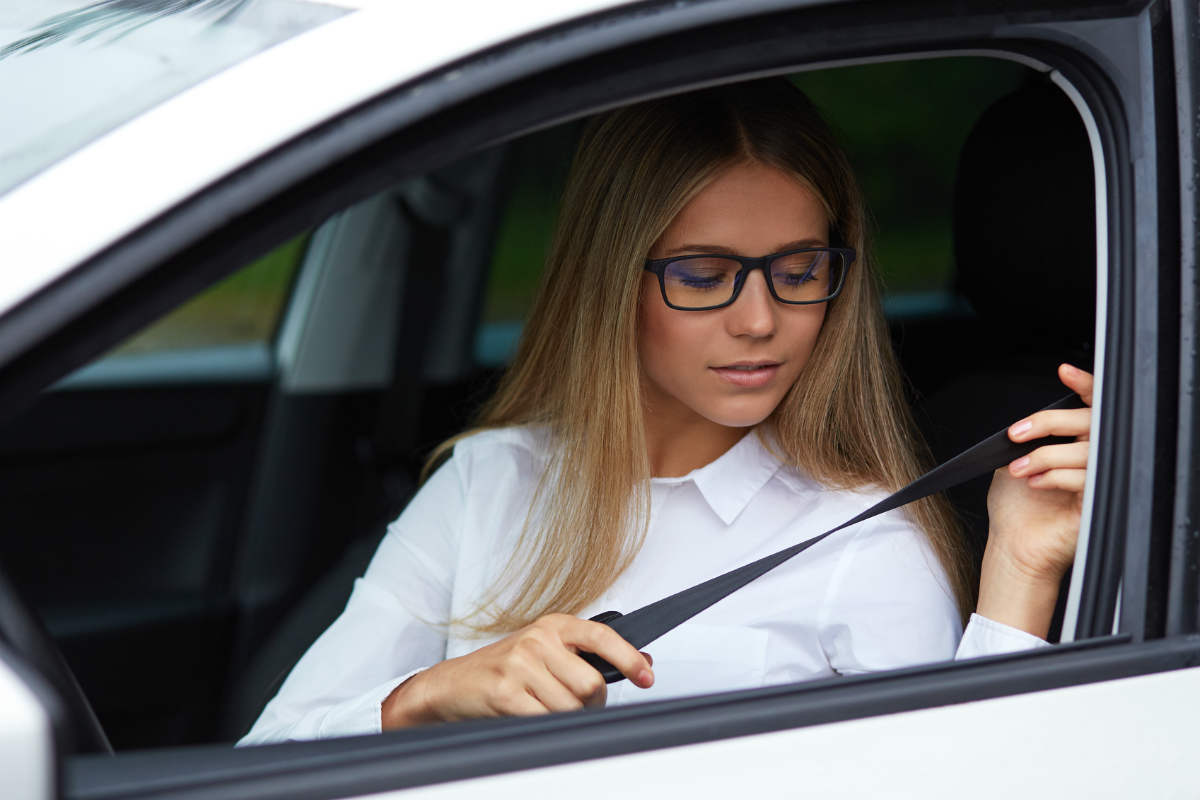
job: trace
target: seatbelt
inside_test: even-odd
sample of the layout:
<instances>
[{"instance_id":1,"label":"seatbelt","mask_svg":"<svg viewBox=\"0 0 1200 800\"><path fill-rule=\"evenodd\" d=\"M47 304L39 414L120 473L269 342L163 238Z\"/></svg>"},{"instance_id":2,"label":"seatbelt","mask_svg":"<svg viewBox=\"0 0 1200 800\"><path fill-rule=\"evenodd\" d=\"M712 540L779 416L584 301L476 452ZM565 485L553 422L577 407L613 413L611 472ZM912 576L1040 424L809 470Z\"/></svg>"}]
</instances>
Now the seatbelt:
<instances>
[{"instance_id":1,"label":"seatbelt","mask_svg":"<svg viewBox=\"0 0 1200 800\"><path fill-rule=\"evenodd\" d=\"M931 470L898 491L850 519L823 533L628 613L605 611L590 619L607 624L633 646L640 649L745 585L835 533L865 520L993 471L1041 446L1072 442L1071 437L1050 437L1019 443L1011 442L1006 427ZM595 654L580 653L585 660L601 672L607 683L617 682L624 677L617 669ZM1077 395L1071 394L1047 406L1043 410L1079 408L1084 405Z\"/></svg>"}]
</instances>

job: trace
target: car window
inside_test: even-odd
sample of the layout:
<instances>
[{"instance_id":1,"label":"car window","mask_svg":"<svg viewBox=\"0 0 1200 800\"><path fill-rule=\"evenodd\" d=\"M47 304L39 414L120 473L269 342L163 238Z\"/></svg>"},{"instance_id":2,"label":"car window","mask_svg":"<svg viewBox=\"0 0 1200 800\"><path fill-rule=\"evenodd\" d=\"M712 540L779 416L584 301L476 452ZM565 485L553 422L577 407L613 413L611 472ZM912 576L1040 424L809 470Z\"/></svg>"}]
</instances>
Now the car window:
<instances>
[{"instance_id":1,"label":"car window","mask_svg":"<svg viewBox=\"0 0 1200 800\"><path fill-rule=\"evenodd\" d=\"M1008 273L976 258L955 230L955 193L988 190L988 186L963 187L960 180L964 155L985 114L1009 96L1049 92L1079 128L1070 131L1072 161L1091 165L1089 143L1076 113L1065 96L1027 66L994 58L960 57L818 70L790 77L813 98L840 133L865 188L874 221L875 252L885 290L884 302L915 407L939 461L1065 393L1053 372L1059 358L1092 366L1085 346L1083 360L1059 348L1057 339L1039 344L1008 331L1006 316L998 316L974 277L983 272L1002 282L1004 274L1023 274L1020 260L1008 265ZM484 376L466 376L436 394L438 408L461 408L486 397L496 370L510 360L540 278L572 152L580 132L580 123L571 122L525 136L507 144L509 184L503 194L499 223L479 275L486 285L474 353ZM983 497L977 483L954 498L965 524L970 549L979 555L987 532ZM1079 254L1071 268L1094 272L1093 231L1079 226L1057 231ZM1071 204L1090 220L1095 204L1089 176L1070 175ZM430 446L458 432L471 421L467 414L424 428ZM1072 304L1090 310L1094 301L1084 279ZM1017 226L1024 233L1029 227L997 212L993 227ZM1089 340L1092 332L1085 324L1071 332ZM741 643L751 649L765 647L760 640Z\"/></svg>"},{"instance_id":2,"label":"car window","mask_svg":"<svg viewBox=\"0 0 1200 800\"><path fill-rule=\"evenodd\" d=\"M312 238L306 233L283 244L234 273L133 336L97 360L58 383L59 388L106 385L111 386L195 379L219 379L231 377L250 364L269 365L271 344L280 323L296 273Z\"/></svg>"},{"instance_id":3,"label":"car window","mask_svg":"<svg viewBox=\"0 0 1200 800\"><path fill-rule=\"evenodd\" d=\"M229 740L239 737L299 654L334 617L383 534L383 525L418 483L414 469L430 446L462 429L513 351L536 288L579 123L573 121L500 145L511 180L471 196L472 175L455 183L435 174L377 195L249 264L59 384L99 392L56 393L0 439L0 455L9 454L9 497L24 497L21 525L52 531L75 571L61 570L35 546L9 541L9 557L26 580L46 587L41 601L54 604L55 628L119 748ZM886 290L885 305L898 335L919 322L931 340L972 342L977 330L961 323L975 311L959 292L951 219L956 172L965 141L986 107L1030 78L1033 72L1010 61L973 57L828 69L792 75L838 129L863 182L876 222L877 256ZM300 391L265 380L253 387L199 386L181 366L251 348L269 358L280 317L310 246L330 265L343 253L355 253L329 280L365 280L361 275L404 274L415 259L446 259L467 236L457 222L481 206L500 220L490 238L483 236L475 282L487 284L475 334L475 362L484 370L436 382L423 378L398 331L358 316L366 306L350 292L326 309L331 326L350 315L365 337L358 352L396 343L394 386L326 383ZM119 563L91 588L120 595L110 609L88 610L85 588L74 587L65 608L52 590L55 580L77 579L90 559L116 560L123 540L144 543L135 581L153 573L155 594L127 597ZM32 455L49 464L71 459L70 484L88 489L90 542L76 538L84 509L68 507L37 515L63 488L54 469L23 469L18 459ZM904 366L924 396L963 371L932 348L910 348ZM155 653L169 653L174 667L193 662L185 701L165 678L114 668L115 653L137 651L139 664L155 665ZM382 280L357 293L410 310L427 296ZM455 289L468 297L474 288L460 271ZM272 548L255 541L265 530L275 536ZM356 247L329 252L333 242L353 242ZM133 524L125 512L129 506L143 509ZM312 277L312 292L328 288Z\"/></svg>"},{"instance_id":4,"label":"car window","mask_svg":"<svg viewBox=\"0 0 1200 800\"><path fill-rule=\"evenodd\" d=\"M347 13L333 5L305 0L210 0L186 3L81 2L77 0L17 0L0 6L0 96L5 98L6 112L0 120L0 194L125 121L221 71L276 44Z\"/></svg>"},{"instance_id":5,"label":"car window","mask_svg":"<svg viewBox=\"0 0 1200 800\"><path fill-rule=\"evenodd\" d=\"M219 283L118 347L107 358L147 353L269 341L277 327L291 283L310 238L305 234L282 245Z\"/></svg>"}]
</instances>

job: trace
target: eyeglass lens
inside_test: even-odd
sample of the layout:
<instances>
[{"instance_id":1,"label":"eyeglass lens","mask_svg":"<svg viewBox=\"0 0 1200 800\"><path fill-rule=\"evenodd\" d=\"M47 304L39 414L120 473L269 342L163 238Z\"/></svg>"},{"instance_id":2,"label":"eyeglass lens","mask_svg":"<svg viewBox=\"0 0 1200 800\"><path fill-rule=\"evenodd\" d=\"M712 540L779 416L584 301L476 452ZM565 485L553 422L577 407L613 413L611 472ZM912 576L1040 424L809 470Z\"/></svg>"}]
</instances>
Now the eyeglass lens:
<instances>
[{"instance_id":1,"label":"eyeglass lens","mask_svg":"<svg viewBox=\"0 0 1200 800\"><path fill-rule=\"evenodd\" d=\"M702 308L719 305L730 300L734 293L736 277L743 265L737 260L721 256L702 256L679 259L668 264L663 273L663 283L668 303L679 308ZM770 263L769 270L771 283L777 296L785 302L811 303L828 299L837 287L842 269L842 256L826 251L806 251L779 256Z\"/></svg>"}]
</instances>

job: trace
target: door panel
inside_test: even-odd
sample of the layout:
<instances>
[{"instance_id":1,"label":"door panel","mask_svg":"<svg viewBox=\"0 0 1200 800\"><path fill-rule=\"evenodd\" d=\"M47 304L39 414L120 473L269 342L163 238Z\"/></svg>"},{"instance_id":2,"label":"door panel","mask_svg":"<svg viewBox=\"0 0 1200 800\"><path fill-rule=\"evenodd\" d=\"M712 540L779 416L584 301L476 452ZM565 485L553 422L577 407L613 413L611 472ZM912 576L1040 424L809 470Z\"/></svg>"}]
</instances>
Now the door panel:
<instances>
[{"instance_id":1,"label":"door panel","mask_svg":"<svg viewBox=\"0 0 1200 800\"><path fill-rule=\"evenodd\" d=\"M1189 669L943 707L561 765L372 796L375 800L538 797L555 795L568 785L576 798L608 798L631 786L640 793L715 799L733 796L912 797L1010 797L1033 791L1037 796L1194 797L1193 753L1200 740L1190 704L1177 701L1200 692L1200 668Z\"/></svg>"},{"instance_id":2,"label":"door panel","mask_svg":"<svg viewBox=\"0 0 1200 800\"><path fill-rule=\"evenodd\" d=\"M262 383L212 386L137 387L49 392L27 413L0 432L0 556L8 573L46 620L116 747L155 743L187 741L203 733L219 697L234 612L227 592L231 559L238 532L268 388Z\"/></svg>"}]
</instances>

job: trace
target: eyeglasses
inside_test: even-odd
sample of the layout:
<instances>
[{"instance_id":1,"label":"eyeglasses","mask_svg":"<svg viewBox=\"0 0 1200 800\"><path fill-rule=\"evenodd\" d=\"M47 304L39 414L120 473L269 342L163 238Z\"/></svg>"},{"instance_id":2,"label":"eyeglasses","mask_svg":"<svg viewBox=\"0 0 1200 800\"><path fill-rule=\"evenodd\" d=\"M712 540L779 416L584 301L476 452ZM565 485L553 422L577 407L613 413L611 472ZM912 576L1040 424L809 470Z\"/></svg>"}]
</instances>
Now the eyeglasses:
<instances>
[{"instance_id":1,"label":"eyeglasses","mask_svg":"<svg viewBox=\"0 0 1200 800\"><path fill-rule=\"evenodd\" d=\"M670 308L681 310L710 310L730 305L736 300L752 270L761 269L771 294L779 302L798 305L826 302L837 296L842 287L846 273L856 254L852 248L819 247L792 250L756 258L730 255L689 255L647 260L643 269L657 274L664 300Z\"/></svg>"}]
</instances>

